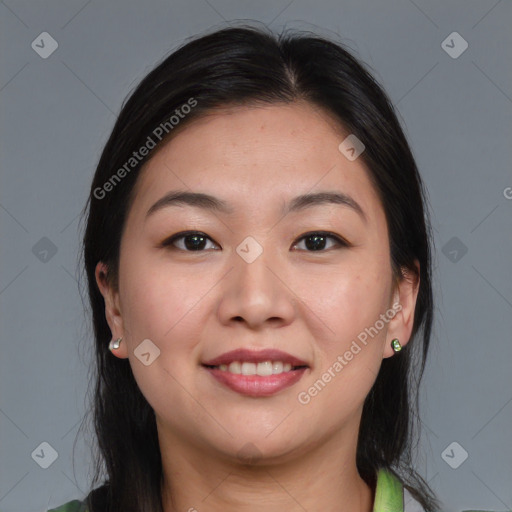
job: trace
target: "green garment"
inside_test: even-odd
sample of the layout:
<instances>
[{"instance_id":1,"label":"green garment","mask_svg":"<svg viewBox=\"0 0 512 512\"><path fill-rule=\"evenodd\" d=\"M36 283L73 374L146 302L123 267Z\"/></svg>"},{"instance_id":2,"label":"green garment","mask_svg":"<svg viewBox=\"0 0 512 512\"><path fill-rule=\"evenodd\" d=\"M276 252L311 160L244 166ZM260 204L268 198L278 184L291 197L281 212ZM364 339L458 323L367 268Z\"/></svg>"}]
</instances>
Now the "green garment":
<instances>
[{"instance_id":1,"label":"green garment","mask_svg":"<svg viewBox=\"0 0 512 512\"><path fill-rule=\"evenodd\" d=\"M376 493L374 503L373 512L404 512L403 493L403 488L401 482L391 473L382 468L377 475ZM48 512L89 512L83 501L73 500L57 508L49 510Z\"/></svg>"}]
</instances>

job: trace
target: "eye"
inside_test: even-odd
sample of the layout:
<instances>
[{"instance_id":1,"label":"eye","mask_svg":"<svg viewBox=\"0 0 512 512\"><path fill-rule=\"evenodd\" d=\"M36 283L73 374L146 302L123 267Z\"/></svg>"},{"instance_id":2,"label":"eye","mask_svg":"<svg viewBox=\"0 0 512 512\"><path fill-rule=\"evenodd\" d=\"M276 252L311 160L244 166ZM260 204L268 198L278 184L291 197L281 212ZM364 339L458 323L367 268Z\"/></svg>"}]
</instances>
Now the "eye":
<instances>
[{"instance_id":1,"label":"eye","mask_svg":"<svg viewBox=\"0 0 512 512\"><path fill-rule=\"evenodd\" d=\"M196 251L197 252L204 251L209 240L215 246L214 249L219 247L205 234L201 232L189 231L178 233L161 243L162 247L166 247L170 246L177 249L188 252ZM211 248L206 247L206 249L212 249Z\"/></svg>"},{"instance_id":2,"label":"eye","mask_svg":"<svg viewBox=\"0 0 512 512\"><path fill-rule=\"evenodd\" d=\"M311 232L302 236L298 241L304 241L307 252L320 251L325 251L327 249L339 247L347 247L350 245L345 240L331 232ZM331 241L331 245L327 247L329 239ZM297 247L298 243L293 245L293 247Z\"/></svg>"},{"instance_id":3,"label":"eye","mask_svg":"<svg viewBox=\"0 0 512 512\"><path fill-rule=\"evenodd\" d=\"M175 234L161 243L161 247L169 247L188 252L203 252L206 250L218 250L219 246L212 241L205 233L194 231L188 231ZM305 248L299 248L308 252L318 251L324 252L328 249L339 247L348 247L349 243L334 233L321 231L307 233L298 239L300 241L291 246L294 248L304 241ZM206 247L210 241L213 247Z\"/></svg>"}]
</instances>

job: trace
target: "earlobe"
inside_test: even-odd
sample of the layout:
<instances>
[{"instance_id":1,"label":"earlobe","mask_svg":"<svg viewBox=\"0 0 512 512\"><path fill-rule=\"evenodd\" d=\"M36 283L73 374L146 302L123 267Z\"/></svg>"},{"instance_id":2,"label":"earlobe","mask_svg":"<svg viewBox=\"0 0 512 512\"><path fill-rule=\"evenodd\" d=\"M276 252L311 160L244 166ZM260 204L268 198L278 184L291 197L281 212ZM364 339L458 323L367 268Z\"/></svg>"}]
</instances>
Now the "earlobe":
<instances>
[{"instance_id":1,"label":"earlobe","mask_svg":"<svg viewBox=\"0 0 512 512\"><path fill-rule=\"evenodd\" d=\"M104 299L105 305L105 316L111 331L113 341L117 340L123 337L124 333L124 328L123 321L119 305L119 295L117 291L113 289L108 279L108 269L107 265L100 261L96 266L95 275L97 285ZM127 358L126 343L123 344L112 352L116 357L123 358Z\"/></svg>"}]
</instances>

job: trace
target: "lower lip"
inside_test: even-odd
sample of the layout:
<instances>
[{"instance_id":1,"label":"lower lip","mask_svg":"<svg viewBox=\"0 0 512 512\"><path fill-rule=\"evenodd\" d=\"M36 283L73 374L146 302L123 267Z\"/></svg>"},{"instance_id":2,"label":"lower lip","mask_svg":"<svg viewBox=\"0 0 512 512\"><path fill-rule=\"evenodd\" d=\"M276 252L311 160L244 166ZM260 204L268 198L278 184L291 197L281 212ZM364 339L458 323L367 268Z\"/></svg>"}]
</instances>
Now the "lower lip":
<instances>
[{"instance_id":1,"label":"lower lip","mask_svg":"<svg viewBox=\"0 0 512 512\"><path fill-rule=\"evenodd\" d=\"M260 397L271 396L286 388L291 386L300 380L308 368L302 368L278 374L266 376L234 374L228 371L223 371L216 368L204 367L217 381L234 391L247 396Z\"/></svg>"}]
</instances>

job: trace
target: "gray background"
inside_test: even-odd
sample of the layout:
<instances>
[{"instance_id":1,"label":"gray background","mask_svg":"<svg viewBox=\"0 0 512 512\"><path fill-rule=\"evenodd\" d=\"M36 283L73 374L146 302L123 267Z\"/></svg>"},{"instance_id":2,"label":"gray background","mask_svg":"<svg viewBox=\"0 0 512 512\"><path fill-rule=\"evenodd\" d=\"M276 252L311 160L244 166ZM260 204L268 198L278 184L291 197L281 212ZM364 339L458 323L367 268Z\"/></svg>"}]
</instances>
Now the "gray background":
<instances>
[{"instance_id":1,"label":"gray background","mask_svg":"<svg viewBox=\"0 0 512 512\"><path fill-rule=\"evenodd\" d=\"M0 404L1 459L0 508L3 512L38 512L84 494L88 487L90 435L77 432L84 411L92 339L78 290L79 216L97 160L125 96L153 65L188 37L239 19L259 20L278 32L284 25L340 38L364 61L370 65L396 105L429 192L436 245L435 254L437 317L432 350L422 393L424 434L417 466L450 511L472 508L512 511L512 342L511 216L512 208L511 138L512 98L512 3L505 1L399 1L271 0L258 2L225 0L127 1L36 1L8 0L0 2L1 30L1 132L0 251L1 371ZM30 45L45 30L59 43L56 51L44 60ZM458 58L452 58L440 44L456 30L470 45ZM42 442L48 442L59 455L47 470L39 466L51 453ZM461 48L460 41L448 42L454 52Z\"/></svg>"}]
</instances>

